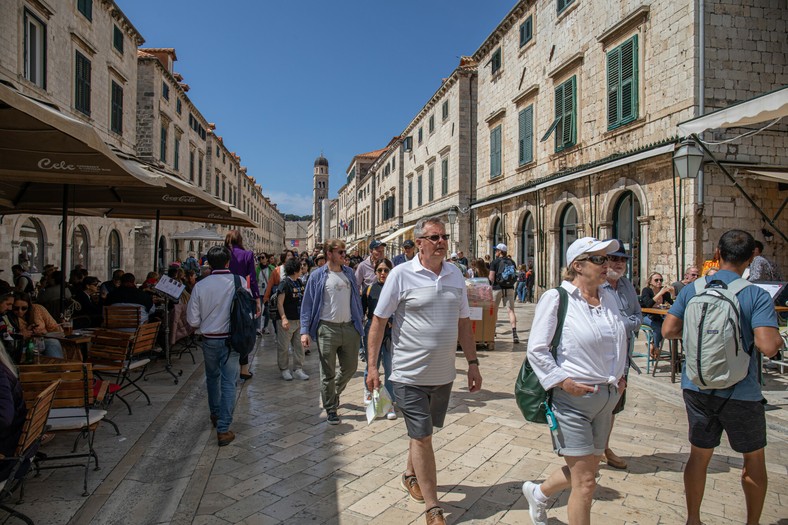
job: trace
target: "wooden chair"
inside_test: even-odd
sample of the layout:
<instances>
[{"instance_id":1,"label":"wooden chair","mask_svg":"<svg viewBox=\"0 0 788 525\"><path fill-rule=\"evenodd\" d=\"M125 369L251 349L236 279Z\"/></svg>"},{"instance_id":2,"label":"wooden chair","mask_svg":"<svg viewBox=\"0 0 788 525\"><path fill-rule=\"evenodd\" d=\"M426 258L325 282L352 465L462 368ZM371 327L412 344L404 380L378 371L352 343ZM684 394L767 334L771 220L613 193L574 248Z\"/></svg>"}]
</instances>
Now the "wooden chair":
<instances>
[{"instance_id":1,"label":"wooden chair","mask_svg":"<svg viewBox=\"0 0 788 525\"><path fill-rule=\"evenodd\" d=\"M137 306L114 306L104 306L103 328L112 329L136 330L140 325L142 321L141 314L141 307Z\"/></svg>"},{"instance_id":2,"label":"wooden chair","mask_svg":"<svg viewBox=\"0 0 788 525\"><path fill-rule=\"evenodd\" d=\"M14 456L0 459L1 463L11 466L6 479L0 482L0 509L4 510L13 516L31 525L34 523L29 517L5 504L19 488L21 504L24 494L24 476L39 446L42 437L47 429L46 425L50 412L60 381L56 380L51 383L35 397L30 404Z\"/></svg>"},{"instance_id":3,"label":"wooden chair","mask_svg":"<svg viewBox=\"0 0 788 525\"><path fill-rule=\"evenodd\" d=\"M48 432L78 432L71 454L51 456L39 451L33 460L36 471L60 468L80 467L84 469L83 496L89 496L87 488L88 474L91 458L95 461L95 470L99 469L98 456L93 446L96 430L100 422L105 420L106 411L94 407L96 399L94 395L92 365L88 363L64 363L58 364L19 365L19 376L26 402L30 406L40 393L54 380L60 380L60 385L56 393L52 409L47 420ZM75 453L80 437L87 442L88 449L87 453ZM59 463L59 461L80 459L85 458L85 463ZM53 460L56 464L41 466L42 464Z\"/></svg>"},{"instance_id":4,"label":"wooden chair","mask_svg":"<svg viewBox=\"0 0 788 525\"><path fill-rule=\"evenodd\" d=\"M134 334L130 333L108 330L96 330L93 335L93 340L88 353L88 360L95 365L96 373L105 381L109 381L106 407L116 397L125 404L130 415L132 414L131 406L121 393L125 389L132 387L143 395L150 406L151 400L147 393L139 386L138 381L143 378L151 358L145 355L150 353L155 345L160 323L156 322L141 325Z\"/></svg>"}]
</instances>

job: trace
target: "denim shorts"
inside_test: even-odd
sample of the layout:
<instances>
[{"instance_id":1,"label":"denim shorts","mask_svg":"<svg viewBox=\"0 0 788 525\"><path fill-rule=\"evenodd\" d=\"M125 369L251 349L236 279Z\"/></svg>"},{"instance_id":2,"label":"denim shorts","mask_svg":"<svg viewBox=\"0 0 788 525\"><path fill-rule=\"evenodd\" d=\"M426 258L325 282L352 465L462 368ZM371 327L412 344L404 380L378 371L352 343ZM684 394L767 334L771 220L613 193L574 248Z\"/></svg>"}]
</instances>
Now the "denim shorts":
<instances>
[{"instance_id":1,"label":"denim shorts","mask_svg":"<svg viewBox=\"0 0 788 525\"><path fill-rule=\"evenodd\" d=\"M409 437L415 439L424 438L433 435L433 427L442 427L446 416L453 383L437 386L420 386L391 381L393 388L396 402L404 417Z\"/></svg>"},{"instance_id":2,"label":"denim shorts","mask_svg":"<svg viewBox=\"0 0 788 525\"><path fill-rule=\"evenodd\" d=\"M552 433L554 448L559 455L574 457L603 454L611 428L612 411L619 401L620 395L615 385L600 384L597 393L590 393L580 396L574 396L559 388L553 388L552 406L558 425L557 431Z\"/></svg>"},{"instance_id":3,"label":"denim shorts","mask_svg":"<svg viewBox=\"0 0 788 525\"><path fill-rule=\"evenodd\" d=\"M730 446L737 453L748 453L766 447L766 432L765 409L762 402L730 399L726 403L726 398L684 389L683 393L689 424L689 442L698 448L711 449L720 445L722 430L726 432Z\"/></svg>"}]
</instances>

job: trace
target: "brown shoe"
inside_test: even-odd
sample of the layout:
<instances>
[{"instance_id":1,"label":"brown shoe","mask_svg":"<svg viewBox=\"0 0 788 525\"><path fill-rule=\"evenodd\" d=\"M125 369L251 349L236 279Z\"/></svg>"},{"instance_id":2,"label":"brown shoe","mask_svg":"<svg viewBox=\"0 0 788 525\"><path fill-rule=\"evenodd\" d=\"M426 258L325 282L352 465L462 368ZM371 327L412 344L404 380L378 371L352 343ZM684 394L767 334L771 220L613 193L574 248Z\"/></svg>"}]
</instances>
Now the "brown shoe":
<instances>
[{"instance_id":1,"label":"brown shoe","mask_svg":"<svg viewBox=\"0 0 788 525\"><path fill-rule=\"evenodd\" d=\"M606 449L603 456L603 461L607 463L611 467L617 469L622 469L622 470L627 468L627 462L619 457L610 449Z\"/></svg>"},{"instance_id":2,"label":"brown shoe","mask_svg":"<svg viewBox=\"0 0 788 525\"><path fill-rule=\"evenodd\" d=\"M235 438L235 434L231 431L228 430L227 432L217 432L218 444L219 447L225 446L231 443Z\"/></svg>"},{"instance_id":3,"label":"brown shoe","mask_svg":"<svg viewBox=\"0 0 788 525\"><path fill-rule=\"evenodd\" d=\"M415 475L409 476L403 473L401 480L401 485L404 490L408 493L411 499L415 502L423 504L424 502L424 498Z\"/></svg>"},{"instance_id":4,"label":"brown shoe","mask_svg":"<svg viewBox=\"0 0 788 525\"><path fill-rule=\"evenodd\" d=\"M443 515L443 510L439 507L435 506L437 507L433 507L426 512L426 521L427 525L446 525L445 519Z\"/></svg>"},{"instance_id":5,"label":"brown shoe","mask_svg":"<svg viewBox=\"0 0 788 525\"><path fill-rule=\"evenodd\" d=\"M213 414L210 415L210 420L212 424L212 425L215 429L217 427L218 417L217 415Z\"/></svg>"}]
</instances>

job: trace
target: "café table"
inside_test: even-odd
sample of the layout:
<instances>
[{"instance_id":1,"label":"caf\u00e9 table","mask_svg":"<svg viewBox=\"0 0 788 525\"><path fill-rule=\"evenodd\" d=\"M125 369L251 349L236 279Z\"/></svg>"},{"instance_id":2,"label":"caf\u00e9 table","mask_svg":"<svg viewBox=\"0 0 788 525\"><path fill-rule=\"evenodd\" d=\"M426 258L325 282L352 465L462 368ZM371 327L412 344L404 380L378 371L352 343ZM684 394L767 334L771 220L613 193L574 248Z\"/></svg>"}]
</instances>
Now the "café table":
<instances>
[{"instance_id":1,"label":"caf\u00e9 table","mask_svg":"<svg viewBox=\"0 0 788 525\"><path fill-rule=\"evenodd\" d=\"M680 344L680 339L668 339L669 345L671 378L671 382L675 383L676 375L681 373L681 364L683 360L683 355ZM659 315L663 317L668 313L668 309L656 308L641 308L643 314Z\"/></svg>"},{"instance_id":2,"label":"caf\u00e9 table","mask_svg":"<svg viewBox=\"0 0 788 525\"><path fill-rule=\"evenodd\" d=\"M45 337L56 339L60 342L63 349L65 358L71 360L78 360L83 362L87 359L89 345L92 341L92 336L90 332L86 331L77 331L67 336L61 332L52 332L45 334Z\"/></svg>"}]
</instances>

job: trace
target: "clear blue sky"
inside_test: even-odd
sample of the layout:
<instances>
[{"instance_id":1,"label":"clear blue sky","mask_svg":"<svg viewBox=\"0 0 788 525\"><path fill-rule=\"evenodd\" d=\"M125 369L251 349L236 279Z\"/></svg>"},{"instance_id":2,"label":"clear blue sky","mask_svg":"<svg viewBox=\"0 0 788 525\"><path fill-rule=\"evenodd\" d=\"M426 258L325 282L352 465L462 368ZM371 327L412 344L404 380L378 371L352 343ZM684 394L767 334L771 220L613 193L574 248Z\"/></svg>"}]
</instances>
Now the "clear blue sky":
<instances>
[{"instance_id":1,"label":"clear blue sky","mask_svg":"<svg viewBox=\"0 0 788 525\"><path fill-rule=\"evenodd\" d=\"M144 47L175 47L178 58L174 68L191 88L188 95L210 123L214 121L228 148L241 156L242 163L284 213L311 214L313 162L322 151L330 163L330 197L334 197L345 180L345 170L354 155L384 147L392 137L400 133L458 64L460 55L471 55L515 4L516 0L335 0L304 0L300 1L248 0L217 2L212 0L115 0L146 40Z\"/></svg>"}]
</instances>

